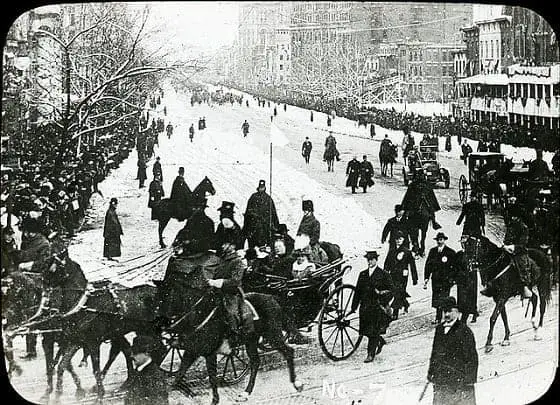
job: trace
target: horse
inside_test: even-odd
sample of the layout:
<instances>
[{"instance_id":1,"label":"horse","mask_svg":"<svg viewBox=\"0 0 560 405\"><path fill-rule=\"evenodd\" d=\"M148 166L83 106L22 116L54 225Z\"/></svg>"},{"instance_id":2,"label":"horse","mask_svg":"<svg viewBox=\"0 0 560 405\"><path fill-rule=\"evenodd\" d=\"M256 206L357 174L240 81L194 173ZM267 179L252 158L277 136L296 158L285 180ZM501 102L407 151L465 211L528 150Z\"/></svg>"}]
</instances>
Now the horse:
<instances>
[{"instance_id":1,"label":"horse","mask_svg":"<svg viewBox=\"0 0 560 405\"><path fill-rule=\"evenodd\" d=\"M463 248L469 265L480 273L483 286L491 281L492 285L485 294L493 298L495 306L490 318L490 326L485 346L485 352L488 353L493 350L492 340L494 328L498 315L501 315L505 330L505 335L501 346L509 346L510 331L507 318L506 304L509 299L520 294L523 286L516 266L510 255L485 237L477 237L469 236L462 239ZM536 284L538 295L533 292L530 301L532 305L532 324L534 331L534 339L540 341L539 330L542 326L547 304L550 302L551 294L551 268L549 260L545 253L537 249L528 248L528 256L534 260L540 271ZM536 312L539 299L540 297L540 318L537 323Z\"/></svg>"},{"instance_id":2,"label":"horse","mask_svg":"<svg viewBox=\"0 0 560 405\"><path fill-rule=\"evenodd\" d=\"M219 266L221 259L213 253L206 253L195 259L188 258L171 261L164 280L158 283L158 290L161 298L160 313L162 317L174 321L166 330L178 334L178 338L172 342L173 346L184 349L179 370L174 385L178 387L186 370L200 357L205 357L207 369L212 390L212 405L219 404L219 395L217 387L217 352L229 335L229 327L226 323L221 293L208 287L207 281ZM284 342L282 333L283 311L274 296L256 293L247 293L244 297L255 309L260 319L254 321L254 332L242 334L242 342L245 346L249 358L250 378L244 393L239 395L239 400L245 400L253 390L260 361L257 349L259 340L262 336L275 349L283 355L288 365L290 381L299 392L303 387L301 382L297 381L294 368L294 350Z\"/></svg>"},{"instance_id":3,"label":"horse","mask_svg":"<svg viewBox=\"0 0 560 405\"><path fill-rule=\"evenodd\" d=\"M63 389L63 376L65 369L70 372L77 387L76 397L81 398L86 394L81 386L80 381L72 366L71 359L82 346L91 357L96 384L93 390L97 392L98 402L102 400L104 393L103 380L119 352L125 355L129 379L133 372L133 368L130 347L124 335L132 331L159 334L154 313L156 291L155 287L144 285L132 288L126 288L104 281L91 286L87 281L79 265L68 257L67 251L54 255L43 278L45 290L38 313L22 326L34 330L60 330L60 332L43 333L42 347L45 353L47 376L47 389L42 399L48 400L53 390L53 371L57 367L56 399L59 400ZM111 340L111 350L106 365L100 370L100 345L107 340ZM54 356L54 342L59 344L59 352ZM44 317L47 310L53 311L54 306L54 314Z\"/></svg>"},{"instance_id":4,"label":"horse","mask_svg":"<svg viewBox=\"0 0 560 405\"><path fill-rule=\"evenodd\" d=\"M397 158L398 154L397 150L397 146L392 144L386 144L382 142L380 147L379 158L381 166L381 172L382 176L387 176L387 171L390 164L390 176L393 177L393 164L397 162L396 158Z\"/></svg>"},{"instance_id":5,"label":"horse","mask_svg":"<svg viewBox=\"0 0 560 405\"><path fill-rule=\"evenodd\" d=\"M173 201L169 198L163 198L152 206L153 217L158 220L158 235L161 248L165 248L166 246L163 240L163 232L171 218L174 218L179 220L190 217L193 211L192 202L199 197L205 197L207 192L208 194L215 195L216 191L212 183L208 177L205 177L192 192L190 195L186 196L185 200L179 203L183 205L184 214L182 217L177 211L177 202Z\"/></svg>"},{"instance_id":6,"label":"horse","mask_svg":"<svg viewBox=\"0 0 560 405\"><path fill-rule=\"evenodd\" d=\"M487 168L483 166L481 169L480 179L480 183L477 187L477 194L480 195L483 191L486 193L488 206L492 208L497 198L502 208L505 208L505 199L500 197L512 191L511 189L510 173L512 168L514 167L513 158L504 159L504 163L498 168ZM504 184L506 185L504 189Z\"/></svg>"},{"instance_id":7,"label":"horse","mask_svg":"<svg viewBox=\"0 0 560 405\"><path fill-rule=\"evenodd\" d=\"M325 151L323 157L325 162L326 161L327 163L329 173L334 171L334 164L335 158L336 160L338 156L338 152L336 146L336 141L334 137L328 137L325 144Z\"/></svg>"}]
</instances>

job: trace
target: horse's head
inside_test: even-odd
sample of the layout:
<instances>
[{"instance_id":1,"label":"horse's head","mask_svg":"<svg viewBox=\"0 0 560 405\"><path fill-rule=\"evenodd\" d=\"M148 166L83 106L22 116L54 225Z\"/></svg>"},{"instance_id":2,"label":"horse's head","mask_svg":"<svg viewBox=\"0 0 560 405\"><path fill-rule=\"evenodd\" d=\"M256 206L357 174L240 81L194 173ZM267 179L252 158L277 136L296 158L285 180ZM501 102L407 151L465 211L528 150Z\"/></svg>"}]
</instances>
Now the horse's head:
<instances>
[{"instance_id":1,"label":"horse's head","mask_svg":"<svg viewBox=\"0 0 560 405\"><path fill-rule=\"evenodd\" d=\"M530 163L531 163L531 160L527 160L523 159L522 168L528 168Z\"/></svg>"},{"instance_id":2,"label":"horse's head","mask_svg":"<svg viewBox=\"0 0 560 405\"><path fill-rule=\"evenodd\" d=\"M502 167L504 171L509 172L515 165L513 162L513 158L506 158L503 163Z\"/></svg>"},{"instance_id":3,"label":"horse's head","mask_svg":"<svg viewBox=\"0 0 560 405\"><path fill-rule=\"evenodd\" d=\"M192 194L204 197L208 194L213 195L215 195L216 191L210 179L206 176L204 178L194 190Z\"/></svg>"}]
</instances>

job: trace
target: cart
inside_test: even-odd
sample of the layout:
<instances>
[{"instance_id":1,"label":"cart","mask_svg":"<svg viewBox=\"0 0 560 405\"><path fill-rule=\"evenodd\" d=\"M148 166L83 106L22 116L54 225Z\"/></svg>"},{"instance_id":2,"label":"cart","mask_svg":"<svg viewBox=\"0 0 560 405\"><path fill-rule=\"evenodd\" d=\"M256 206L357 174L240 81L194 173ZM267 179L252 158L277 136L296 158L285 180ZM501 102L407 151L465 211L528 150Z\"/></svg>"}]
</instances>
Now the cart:
<instances>
[{"instance_id":1,"label":"cart","mask_svg":"<svg viewBox=\"0 0 560 405\"><path fill-rule=\"evenodd\" d=\"M445 188L449 188L450 184L450 176L449 171L441 166L438 160L438 145L419 145L418 153L412 152L406 156L406 163L402 170L403 172L403 180L405 185L408 185L413 178L420 172L423 172L428 182L434 185L440 182L444 183Z\"/></svg>"},{"instance_id":2,"label":"cart","mask_svg":"<svg viewBox=\"0 0 560 405\"><path fill-rule=\"evenodd\" d=\"M471 153L468 157L468 181L465 175L460 176L458 187L460 200L463 205L467 202L472 191L480 202L486 197L489 207L492 206L492 196L498 194L492 183L487 179L487 174L492 171L498 171L504 162L504 155L500 153L490 152ZM500 200L504 197L499 196Z\"/></svg>"}]
</instances>

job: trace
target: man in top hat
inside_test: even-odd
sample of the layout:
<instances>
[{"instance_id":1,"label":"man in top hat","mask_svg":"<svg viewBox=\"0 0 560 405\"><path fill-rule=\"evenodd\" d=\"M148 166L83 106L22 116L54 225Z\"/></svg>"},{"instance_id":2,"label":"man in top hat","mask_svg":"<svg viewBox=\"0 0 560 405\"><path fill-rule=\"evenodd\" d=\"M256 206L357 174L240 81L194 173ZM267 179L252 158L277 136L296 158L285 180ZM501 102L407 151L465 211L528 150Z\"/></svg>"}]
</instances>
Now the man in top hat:
<instances>
[{"instance_id":1,"label":"man in top hat","mask_svg":"<svg viewBox=\"0 0 560 405\"><path fill-rule=\"evenodd\" d=\"M359 320L360 318L359 331L360 335L367 336L368 338L367 356L364 362L368 363L373 361L376 354L380 353L385 342L381 335L386 329L390 321L390 316L385 308L386 308L393 295L394 286L390 274L386 272L377 265L379 254L375 251L368 251L364 256L368 262L368 268L360 272L356 285L355 293L351 305L351 313L353 313L359 308Z\"/></svg>"},{"instance_id":2,"label":"man in top hat","mask_svg":"<svg viewBox=\"0 0 560 405\"><path fill-rule=\"evenodd\" d=\"M159 175L161 183L162 181L163 183L162 167L160 161L160 156L156 157L156 161L154 162L152 172L153 170L153 176Z\"/></svg>"},{"instance_id":3,"label":"man in top hat","mask_svg":"<svg viewBox=\"0 0 560 405\"><path fill-rule=\"evenodd\" d=\"M436 309L436 319L431 323L435 324L440 322L442 318L442 309L441 304L442 300L450 295L450 291L453 284L455 273L454 267L456 258L455 259L456 252L452 249L445 245L448 238L443 232L438 232L435 239L438 245L430 250L425 264L424 275L424 289L426 289L431 276L432 282L432 307Z\"/></svg>"},{"instance_id":4,"label":"man in top hat","mask_svg":"<svg viewBox=\"0 0 560 405\"><path fill-rule=\"evenodd\" d=\"M475 338L471 330L460 320L456 300L452 297L448 297L442 301L443 322L437 325L435 332L427 379L433 384L433 405L447 405L451 404L472 405L476 404L474 385L477 381L478 361Z\"/></svg>"},{"instance_id":5,"label":"man in top hat","mask_svg":"<svg viewBox=\"0 0 560 405\"><path fill-rule=\"evenodd\" d=\"M243 249L244 241L241 228L234 218L234 209L235 203L227 201L222 201L222 206L218 210L220 213L220 221L217 227L215 235L216 250L219 250L224 240L225 234L225 229L232 229L235 236L235 244L236 250Z\"/></svg>"},{"instance_id":6,"label":"man in top hat","mask_svg":"<svg viewBox=\"0 0 560 405\"><path fill-rule=\"evenodd\" d=\"M461 213L455 225L460 225L464 218L465 222L463 228L462 234L480 238L486 232L484 231L485 225L485 217L484 208L476 197L476 192L471 190L470 197L470 201L463 205Z\"/></svg>"},{"instance_id":7,"label":"man in top hat","mask_svg":"<svg viewBox=\"0 0 560 405\"><path fill-rule=\"evenodd\" d=\"M194 201L192 202L193 212L185 225L177 234L173 244L174 247L182 248L184 255L191 255L205 252L215 247L214 236L214 222L206 215L204 211L207 206L207 199L196 195Z\"/></svg>"},{"instance_id":8,"label":"man in top hat","mask_svg":"<svg viewBox=\"0 0 560 405\"><path fill-rule=\"evenodd\" d=\"M382 234L381 243L385 243L388 236L389 244L389 251L395 250L396 242L396 236L399 231L404 235L404 244L408 249L410 245L409 240L409 226L407 217L405 215L405 210L403 209L401 204L396 204L394 208L395 216L389 219L383 229Z\"/></svg>"},{"instance_id":9,"label":"man in top hat","mask_svg":"<svg viewBox=\"0 0 560 405\"><path fill-rule=\"evenodd\" d=\"M279 222L277 213L273 199L266 193L266 185L265 180L260 180L257 188L257 192L252 194L248 200L244 218L243 235L248 241L250 250L256 246L260 247L271 243L272 235L273 231L278 227Z\"/></svg>"},{"instance_id":10,"label":"man in top hat","mask_svg":"<svg viewBox=\"0 0 560 405\"><path fill-rule=\"evenodd\" d=\"M103 238L104 236L104 245L103 256L111 260L115 260L112 258L121 256L121 240L120 238L123 232L116 210L118 203L117 198L111 198L108 210L107 210L105 218Z\"/></svg>"},{"instance_id":11,"label":"man in top hat","mask_svg":"<svg viewBox=\"0 0 560 405\"><path fill-rule=\"evenodd\" d=\"M312 149L312 144L308 137L306 137L305 140L302 145L302 156L304 157L306 165L307 164L309 164L310 156Z\"/></svg>"},{"instance_id":12,"label":"man in top hat","mask_svg":"<svg viewBox=\"0 0 560 405\"><path fill-rule=\"evenodd\" d=\"M320 223L314 215L314 208L313 201L309 200L303 200L302 203L303 216L298 227L297 236L306 235L309 237L309 245L311 249L311 255L312 261L318 264L326 264L325 259L328 257L326 253L321 247L319 242L320 238Z\"/></svg>"},{"instance_id":13,"label":"man in top hat","mask_svg":"<svg viewBox=\"0 0 560 405\"><path fill-rule=\"evenodd\" d=\"M151 354L155 347L155 340L149 336L141 335L137 335L134 339L131 349L132 357L135 367L135 371L127 385L128 389L124 402L125 405L163 405L168 404L168 397L166 377L164 373L152 359Z\"/></svg>"},{"instance_id":14,"label":"man in top hat","mask_svg":"<svg viewBox=\"0 0 560 405\"><path fill-rule=\"evenodd\" d=\"M181 221L185 220L187 215L186 208L186 202L192 193L184 178L184 174L185 170L184 167L179 167L178 175L175 179L173 183L171 192L170 199L174 206L177 216L177 220Z\"/></svg>"},{"instance_id":15,"label":"man in top hat","mask_svg":"<svg viewBox=\"0 0 560 405\"><path fill-rule=\"evenodd\" d=\"M394 286L394 299L392 305L394 320L398 319L398 315L400 308L404 308L406 314L410 305L407 300L408 294L406 290L410 272L413 280L413 285L417 285L418 277L414 258L411 251L404 246L404 234L399 231L396 234L395 244L395 249L388 254L384 264L385 270L390 273Z\"/></svg>"},{"instance_id":16,"label":"man in top hat","mask_svg":"<svg viewBox=\"0 0 560 405\"><path fill-rule=\"evenodd\" d=\"M144 183L147 178L146 169L147 167L146 162L143 156L141 155L140 155L137 162L138 170L137 175L139 182L139 188L143 188L144 187Z\"/></svg>"}]
</instances>

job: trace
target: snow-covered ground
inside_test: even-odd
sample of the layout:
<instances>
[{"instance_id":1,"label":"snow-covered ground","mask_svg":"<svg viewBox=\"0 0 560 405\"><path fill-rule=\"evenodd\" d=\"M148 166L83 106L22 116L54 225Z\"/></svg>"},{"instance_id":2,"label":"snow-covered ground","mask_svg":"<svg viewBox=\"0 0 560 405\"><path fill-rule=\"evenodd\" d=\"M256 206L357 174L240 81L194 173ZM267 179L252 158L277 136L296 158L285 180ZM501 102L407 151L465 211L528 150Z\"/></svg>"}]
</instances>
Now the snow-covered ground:
<instances>
[{"instance_id":1,"label":"snow-covered ground","mask_svg":"<svg viewBox=\"0 0 560 405\"><path fill-rule=\"evenodd\" d=\"M268 190L273 196L280 219L294 235L302 215L301 202L304 195L314 201L316 217L321 221L321 239L339 244L352 269L344 281L353 283L358 273L365 265L364 251L378 249L383 262L387 246L380 246L381 229L406 190L399 176L401 165L395 166L395 178L380 178L377 156L380 140L386 133L396 142L401 142L401 132L379 129L375 140L369 139L369 128L357 128L355 122L336 117L331 128L337 137L342 161L335 163L335 172L330 174L321 158L327 133L326 115L314 112L314 123L310 122L308 110L288 105L286 113L280 105L274 122L290 141L287 146L273 148L273 177L270 185L270 119L274 105L262 108L249 96L250 107L235 105L214 106L198 105L191 107L186 94L177 94L167 85L162 105L167 105L166 123L171 121L176 129L171 139L161 134L156 155L161 157L165 190L168 196L179 166L185 166L185 178L192 190L205 175L213 182L217 195L209 197L206 212L217 224L219 207L222 200L234 201L237 221L242 225L247 200L255 190L260 179L266 180ZM429 322L434 315L429 299L431 292L423 288L409 285L411 304L410 313L391 325L387 339L389 343L375 362L366 367L362 362L365 351L365 342L350 360L335 363L326 361L319 353L317 362L299 366L297 371L306 384L307 391L299 395L294 395L284 368L260 373L251 403L341 403L327 398L321 392L323 381L345 382L350 387L366 388L371 381L384 387L381 396L366 395L361 403L415 403L424 381L432 338ZM146 282L162 276L169 250L161 250L157 243L157 221L150 221L147 188L138 190L136 157L135 152L99 186L104 196L94 195L86 229L75 238L70 248L70 256L80 263L89 280L108 278L129 285ZM523 403L541 394L558 359L557 343L558 296L555 292L546 320L542 342L533 342L531 330L513 335L511 347L496 347L489 356L479 350L480 363L477 396L478 404ZM435 190L443 210L438 213L438 219L449 238L449 246L458 250L461 227L454 225L460 210L456 182L460 174L466 173L455 139L452 153L442 153L442 164L452 173L452 188ZM124 230L122 256L117 264L102 260L104 216L110 197L119 197L118 213ZM375 186L366 193L351 194L344 186L346 165L353 155L365 154L370 155L375 167ZM40 359L23 365L25 374L12 380L15 387L29 399L36 401L44 389L44 366ZM484 310L477 324L471 324L479 349L484 343L492 301L481 296L478 305ZM509 306L512 332L525 330L529 325L518 300L512 300ZM498 241L503 237L503 224L500 217L488 214L488 237ZM121 356L107 378L107 386L115 388L123 379L123 363ZM155 258L161 263L146 272L123 273L133 263L140 263ZM204 115L208 129L195 132L194 142L188 142L188 127ZM307 135L314 144L310 163L306 166L301 155L301 144ZM183 224L171 219L163 236L170 243ZM313 341L302 358L317 356L319 343ZM174 403L207 403L209 398L205 395L191 401L180 397ZM63 403L72 403L72 381L67 377L67 389ZM244 139L241 133L241 124L246 118L250 124L250 135ZM419 280L423 280L424 258L417 261ZM92 383L90 370L79 369L80 376ZM426 243L428 248L432 247L435 232L430 228ZM21 352L24 346L22 339L17 339L16 349ZM498 344L502 332L498 323L495 340ZM222 396L224 403L230 403L230 390L228 394ZM432 400L429 389L423 404ZM122 399L107 402L120 405Z\"/></svg>"}]
</instances>

